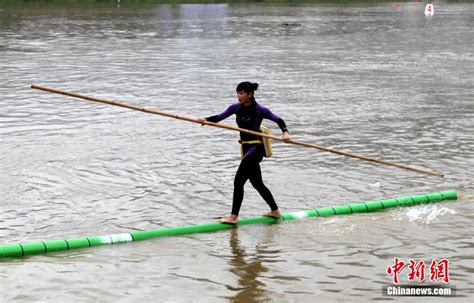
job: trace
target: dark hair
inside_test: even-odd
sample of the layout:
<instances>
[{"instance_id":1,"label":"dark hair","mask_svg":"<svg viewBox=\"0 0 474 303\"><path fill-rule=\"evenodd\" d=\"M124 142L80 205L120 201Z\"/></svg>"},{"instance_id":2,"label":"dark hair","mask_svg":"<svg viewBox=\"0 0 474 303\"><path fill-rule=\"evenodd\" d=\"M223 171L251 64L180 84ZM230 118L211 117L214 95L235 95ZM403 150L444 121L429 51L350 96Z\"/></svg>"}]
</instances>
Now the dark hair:
<instances>
[{"instance_id":1,"label":"dark hair","mask_svg":"<svg viewBox=\"0 0 474 303\"><path fill-rule=\"evenodd\" d=\"M239 83L236 89L237 92L243 91L247 93L254 93L258 88L259 84L257 83L253 83L246 81L248 82L243 82Z\"/></svg>"}]
</instances>

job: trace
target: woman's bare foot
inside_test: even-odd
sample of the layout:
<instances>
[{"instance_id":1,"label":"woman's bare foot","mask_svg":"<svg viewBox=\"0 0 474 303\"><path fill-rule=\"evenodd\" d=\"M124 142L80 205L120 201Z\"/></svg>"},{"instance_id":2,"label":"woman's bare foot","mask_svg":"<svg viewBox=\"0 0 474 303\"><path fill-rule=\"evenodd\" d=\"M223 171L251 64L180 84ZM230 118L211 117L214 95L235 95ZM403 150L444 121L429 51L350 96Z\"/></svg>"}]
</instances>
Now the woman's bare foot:
<instances>
[{"instance_id":1,"label":"woman's bare foot","mask_svg":"<svg viewBox=\"0 0 474 303\"><path fill-rule=\"evenodd\" d=\"M262 216L268 217L277 218L277 219L281 217L281 214L279 210L277 209L278 210L267 212L269 213L266 213Z\"/></svg>"},{"instance_id":2,"label":"woman's bare foot","mask_svg":"<svg viewBox=\"0 0 474 303\"><path fill-rule=\"evenodd\" d=\"M222 223L226 224L230 224L234 225L237 224L238 220L238 216L232 214L228 216L220 219L219 222Z\"/></svg>"}]
</instances>

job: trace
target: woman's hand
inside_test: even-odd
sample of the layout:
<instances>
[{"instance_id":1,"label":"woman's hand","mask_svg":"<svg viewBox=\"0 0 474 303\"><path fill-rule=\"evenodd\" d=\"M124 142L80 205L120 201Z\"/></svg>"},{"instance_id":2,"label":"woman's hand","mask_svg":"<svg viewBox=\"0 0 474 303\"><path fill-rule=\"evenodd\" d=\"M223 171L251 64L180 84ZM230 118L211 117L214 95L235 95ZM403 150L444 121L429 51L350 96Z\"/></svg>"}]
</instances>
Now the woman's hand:
<instances>
[{"instance_id":1,"label":"woman's hand","mask_svg":"<svg viewBox=\"0 0 474 303\"><path fill-rule=\"evenodd\" d=\"M289 142L290 141L290 137L288 132L286 131L285 131L282 136L282 140L285 142Z\"/></svg>"},{"instance_id":2,"label":"woman's hand","mask_svg":"<svg viewBox=\"0 0 474 303\"><path fill-rule=\"evenodd\" d=\"M205 118L196 118L195 120L197 121L195 122L202 123L200 124L204 125L204 122L207 121Z\"/></svg>"}]
</instances>

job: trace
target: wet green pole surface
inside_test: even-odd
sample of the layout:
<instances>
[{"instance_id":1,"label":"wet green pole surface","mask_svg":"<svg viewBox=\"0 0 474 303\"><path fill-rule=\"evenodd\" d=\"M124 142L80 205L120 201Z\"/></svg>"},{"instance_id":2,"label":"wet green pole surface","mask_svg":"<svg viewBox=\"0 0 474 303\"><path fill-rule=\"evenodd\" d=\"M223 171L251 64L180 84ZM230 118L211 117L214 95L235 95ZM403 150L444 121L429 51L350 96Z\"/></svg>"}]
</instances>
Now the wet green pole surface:
<instances>
[{"instance_id":1,"label":"wet green pole surface","mask_svg":"<svg viewBox=\"0 0 474 303\"><path fill-rule=\"evenodd\" d=\"M56 240L0 245L0 258L14 258L51 252L63 251L103 245L145 240L157 237L171 236L175 236L187 234L209 232L233 228L235 226L216 222L177 227L161 228L153 230L143 231L136 231L127 233L103 236L99 236ZM284 214L280 219L276 219L267 217L255 217L239 220L237 226L262 223L273 223L281 221L287 221L311 217L323 217L335 215L343 215L355 213L367 213L400 206L412 206L417 205L457 199L457 193L454 191L443 191L433 193L381 200L355 203L351 204L338 206L321 208L310 210Z\"/></svg>"}]
</instances>

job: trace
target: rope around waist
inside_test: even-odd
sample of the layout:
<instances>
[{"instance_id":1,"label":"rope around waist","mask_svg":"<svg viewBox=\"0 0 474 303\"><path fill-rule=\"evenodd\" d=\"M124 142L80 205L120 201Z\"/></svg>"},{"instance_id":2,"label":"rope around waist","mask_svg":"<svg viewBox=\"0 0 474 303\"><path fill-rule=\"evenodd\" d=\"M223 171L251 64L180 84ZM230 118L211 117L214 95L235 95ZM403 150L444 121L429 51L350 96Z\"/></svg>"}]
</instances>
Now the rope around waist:
<instances>
[{"instance_id":1,"label":"rope around waist","mask_svg":"<svg viewBox=\"0 0 474 303\"><path fill-rule=\"evenodd\" d=\"M239 140L239 143L243 145L246 144L262 144L262 141L261 140L257 140L245 141Z\"/></svg>"}]
</instances>

